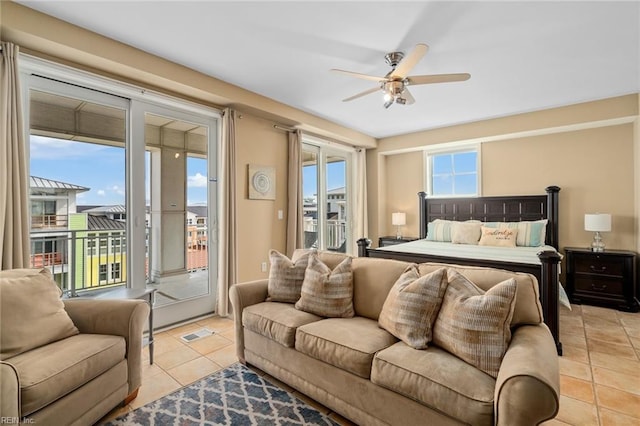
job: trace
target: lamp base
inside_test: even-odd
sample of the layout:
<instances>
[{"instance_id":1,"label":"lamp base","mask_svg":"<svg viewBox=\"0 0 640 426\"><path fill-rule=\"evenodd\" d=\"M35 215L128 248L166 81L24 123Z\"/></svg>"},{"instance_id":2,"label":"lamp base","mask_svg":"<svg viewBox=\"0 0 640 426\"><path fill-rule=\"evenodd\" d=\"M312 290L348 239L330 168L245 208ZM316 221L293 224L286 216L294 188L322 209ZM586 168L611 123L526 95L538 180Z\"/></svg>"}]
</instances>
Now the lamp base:
<instances>
[{"instance_id":1,"label":"lamp base","mask_svg":"<svg viewBox=\"0 0 640 426\"><path fill-rule=\"evenodd\" d=\"M397 226L396 239L400 240L401 238L402 240L402 236L400 230L400 226Z\"/></svg>"},{"instance_id":2,"label":"lamp base","mask_svg":"<svg viewBox=\"0 0 640 426\"><path fill-rule=\"evenodd\" d=\"M599 232L596 231L594 238L591 245L591 250L594 252L604 252L605 250L605 245Z\"/></svg>"}]
</instances>

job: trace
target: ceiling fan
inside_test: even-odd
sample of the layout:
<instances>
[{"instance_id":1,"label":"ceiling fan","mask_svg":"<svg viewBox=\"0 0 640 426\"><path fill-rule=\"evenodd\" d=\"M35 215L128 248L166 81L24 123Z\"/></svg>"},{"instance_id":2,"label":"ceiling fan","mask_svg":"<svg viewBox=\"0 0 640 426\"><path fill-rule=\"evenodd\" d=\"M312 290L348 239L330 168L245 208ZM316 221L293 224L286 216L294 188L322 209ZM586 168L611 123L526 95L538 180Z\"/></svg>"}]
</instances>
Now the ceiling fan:
<instances>
[{"instance_id":1,"label":"ceiling fan","mask_svg":"<svg viewBox=\"0 0 640 426\"><path fill-rule=\"evenodd\" d=\"M420 43L416 45L412 51L406 56L401 52L392 52L385 55L385 59L388 65L392 66L392 70L383 77L374 76L348 71L337 69L332 69L332 71L352 76L357 78L379 82L379 86L354 95L343 100L344 103L375 92L382 89L384 96L384 107L389 108L394 102L402 105L415 103L415 99L408 90L407 86L414 85L439 83L450 82L465 81L470 78L470 74L466 73L409 76L407 75L426 53L428 49L428 45Z\"/></svg>"}]
</instances>

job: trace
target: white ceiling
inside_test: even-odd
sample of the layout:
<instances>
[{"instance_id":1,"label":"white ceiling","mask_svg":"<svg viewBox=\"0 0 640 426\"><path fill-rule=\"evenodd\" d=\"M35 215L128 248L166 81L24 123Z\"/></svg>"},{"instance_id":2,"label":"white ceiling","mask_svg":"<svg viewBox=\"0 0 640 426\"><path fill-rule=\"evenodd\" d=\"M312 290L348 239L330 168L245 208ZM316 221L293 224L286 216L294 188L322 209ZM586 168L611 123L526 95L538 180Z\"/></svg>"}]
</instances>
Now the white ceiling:
<instances>
[{"instance_id":1,"label":"white ceiling","mask_svg":"<svg viewBox=\"0 0 640 426\"><path fill-rule=\"evenodd\" d=\"M632 93L640 91L640 1L496 2L423 1L401 2L360 1L356 2L262 1L258 2L182 1L20 1L22 4L257 93L377 138ZM383 76L390 70L383 58L387 52L398 50L408 51L418 43L427 43L431 49L412 71L411 75L467 72L472 75L470 81L410 87L417 103L406 106L394 104L387 111L383 107L382 93L376 93L345 103L340 100L372 87L377 83L328 72L332 67Z\"/></svg>"}]
</instances>

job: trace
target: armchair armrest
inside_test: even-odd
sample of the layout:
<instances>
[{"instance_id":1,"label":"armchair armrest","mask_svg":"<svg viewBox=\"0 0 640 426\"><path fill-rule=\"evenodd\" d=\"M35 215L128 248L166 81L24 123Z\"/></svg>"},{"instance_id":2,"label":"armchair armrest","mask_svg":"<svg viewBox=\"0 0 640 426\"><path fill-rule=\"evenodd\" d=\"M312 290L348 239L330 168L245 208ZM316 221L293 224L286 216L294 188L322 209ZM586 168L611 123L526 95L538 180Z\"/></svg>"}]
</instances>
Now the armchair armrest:
<instances>
[{"instance_id":1,"label":"armchair armrest","mask_svg":"<svg viewBox=\"0 0 640 426\"><path fill-rule=\"evenodd\" d=\"M126 345L129 380L129 392L131 393L141 385L142 332L149 315L149 305L143 300L76 299L75 299L64 299L65 309L80 332L88 334L104 334L121 336L125 338Z\"/></svg>"},{"instance_id":2,"label":"armchair armrest","mask_svg":"<svg viewBox=\"0 0 640 426\"><path fill-rule=\"evenodd\" d=\"M0 418L21 419L21 397L18 374L14 367L8 362L4 361L0 361Z\"/></svg>"},{"instance_id":3,"label":"armchair armrest","mask_svg":"<svg viewBox=\"0 0 640 426\"><path fill-rule=\"evenodd\" d=\"M497 378L495 392L495 425L530 425L539 424L546 420L553 418L559 410L559 364L554 339L546 324L520 326L514 331L510 345L503 359Z\"/></svg>"},{"instance_id":4,"label":"armchair armrest","mask_svg":"<svg viewBox=\"0 0 640 426\"><path fill-rule=\"evenodd\" d=\"M246 363L244 352L244 333L242 325L242 312L245 307L260 303L265 301L268 295L268 279L262 279L260 280L235 284L230 289L230 298L233 309L235 333L237 357L243 364Z\"/></svg>"}]
</instances>

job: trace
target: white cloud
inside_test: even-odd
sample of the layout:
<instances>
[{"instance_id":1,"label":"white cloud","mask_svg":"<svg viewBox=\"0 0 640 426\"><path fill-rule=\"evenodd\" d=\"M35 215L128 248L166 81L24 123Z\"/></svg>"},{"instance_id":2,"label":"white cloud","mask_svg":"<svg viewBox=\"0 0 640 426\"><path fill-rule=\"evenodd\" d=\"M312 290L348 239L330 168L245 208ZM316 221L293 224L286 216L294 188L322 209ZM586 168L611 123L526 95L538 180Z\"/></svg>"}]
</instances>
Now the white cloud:
<instances>
[{"instance_id":1,"label":"white cloud","mask_svg":"<svg viewBox=\"0 0 640 426\"><path fill-rule=\"evenodd\" d=\"M197 173L193 176L188 176L188 187L207 187L207 177L201 174L202 173Z\"/></svg>"},{"instance_id":2,"label":"white cloud","mask_svg":"<svg viewBox=\"0 0 640 426\"><path fill-rule=\"evenodd\" d=\"M101 196L105 196L106 194L107 193L103 190L97 190L97 195Z\"/></svg>"}]
</instances>

